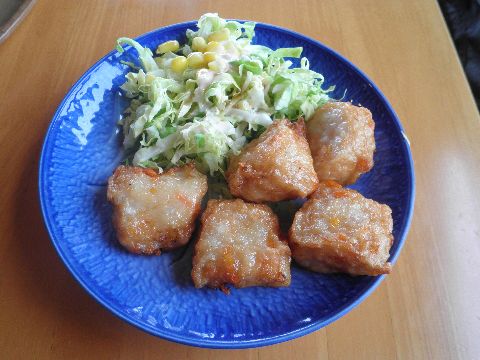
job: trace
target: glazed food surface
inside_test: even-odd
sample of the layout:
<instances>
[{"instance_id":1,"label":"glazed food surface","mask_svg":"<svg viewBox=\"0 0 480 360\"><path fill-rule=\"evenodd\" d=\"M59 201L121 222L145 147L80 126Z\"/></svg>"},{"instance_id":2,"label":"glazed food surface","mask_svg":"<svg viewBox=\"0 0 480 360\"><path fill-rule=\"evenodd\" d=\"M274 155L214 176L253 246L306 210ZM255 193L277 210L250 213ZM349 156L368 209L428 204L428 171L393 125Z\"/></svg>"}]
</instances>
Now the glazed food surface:
<instances>
[{"instance_id":1,"label":"glazed food surface","mask_svg":"<svg viewBox=\"0 0 480 360\"><path fill-rule=\"evenodd\" d=\"M207 177L196 170L192 163L183 167L173 168L160 175L153 170L137 167L119 166L108 182L108 190L107 195L114 208L113 220L120 243L131 252L145 254L159 254L161 250L172 249L187 243L193 231L195 224L195 220L200 210L201 201L207 190Z\"/></svg>"},{"instance_id":2,"label":"glazed food surface","mask_svg":"<svg viewBox=\"0 0 480 360\"><path fill-rule=\"evenodd\" d=\"M249 143L238 156L232 157L226 175L230 190L233 195L254 202L277 201L307 196L315 190L318 184L318 179L313 167L313 162L308 145L304 135L305 131L304 123L301 119L293 124L286 120L280 120L275 122L258 138Z\"/></svg>"},{"instance_id":3,"label":"glazed food surface","mask_svg":"<svg viewBox=\"0 0 480 360\"><path fill-rule=\"evenodd\" d=\"M329 102L319 109L307 123L307 136L313 159L315 170L320 180L334 180L343 185L354 183L360 175L370 170L373 166L373 155L375 150L374 125L371 112L366 108L353 105L348 102Z\"/></svg>"},{"instance_id":4,"label":"glazed food surface","mask_svg":"<svg viewBox=\"0 0 480 360\"><path fill-rule=\"evenodd\" d=\"M355 275L377 275L390 272L391 266L387 261L389 257L389 251L393 241L391 209L387 206L365 198L358 192L343 188L338 184L332 181L320 182L319 188L296 214L289 235L289 239L294 259L302 266L318 272L345 272Z\"/></svg>"},{"instance_id":5,"label":"glazed food surface","mask_svg":"<svg viewBox=\"0 0 480 360\"><path fill-rule=\"evenodd\" d=\"M279 226L277 217L268 206L264 205L247 203L240 199L234 200L210 200L202 217L201 229L194 253L192 276L196 288L207 286L216 288L221 287L225 284L232 284L236 287L259 286L268 286L277 287L290 285L290 250L286 242L282 241L279 236Z\"/></svg>"}]
</instances>

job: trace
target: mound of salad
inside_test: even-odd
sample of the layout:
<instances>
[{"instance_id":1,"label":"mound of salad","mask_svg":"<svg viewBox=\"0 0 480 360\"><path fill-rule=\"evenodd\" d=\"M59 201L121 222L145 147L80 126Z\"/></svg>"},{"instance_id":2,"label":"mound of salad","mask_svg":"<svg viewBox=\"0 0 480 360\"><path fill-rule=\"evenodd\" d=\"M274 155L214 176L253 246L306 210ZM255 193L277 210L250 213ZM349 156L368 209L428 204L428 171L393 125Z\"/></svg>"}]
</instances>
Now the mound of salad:
<instances>
[{"instance_id":1,"label":"mound of salad","mask_svg":"<svg viewBox=\"0 0 480 360\"><path fill-rule=\"evenodd\" d=\"M271 49L265 46L252 44L256 23L223 20L217 14L207 13L198 20L198 31L186 30L186 44L181 44L174 38L157 46L155 53L129 38L118 38L117 49L121 54L124 50L123 45L130 45L137 50L140 69L131 63L127 63L133 70L126 75L126 81L121 87L123 94L131 100L120 122L123 127L124 146L132 155L129 162L136 166L153 168L160 172L171 167L194 161L200 171L214 175L223 175L230 155L239 153L245 144L257 136L276 119L287 118L295 122L300 116L308 120L316 110L329 100L328 94L334 88L322 89L324 79L321 74L309 69L309 60L303 56L300 61L300 67L293 67L288 58L301 58L302 47Z\"/></svg>"}]
</instances>

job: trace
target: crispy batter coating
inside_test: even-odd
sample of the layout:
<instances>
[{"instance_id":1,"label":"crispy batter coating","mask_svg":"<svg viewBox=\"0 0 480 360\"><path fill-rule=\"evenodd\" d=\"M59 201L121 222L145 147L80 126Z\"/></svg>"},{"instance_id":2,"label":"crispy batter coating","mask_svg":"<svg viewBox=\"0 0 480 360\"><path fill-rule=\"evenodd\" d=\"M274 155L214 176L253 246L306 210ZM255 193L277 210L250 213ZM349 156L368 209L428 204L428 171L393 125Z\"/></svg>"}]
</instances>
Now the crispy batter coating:
<instances>
[{"instance_id":1,"label":"crispy batter coating","mask_svg":"<svg viewBox=\"0 0 480 360\"><path fill-rule=\"evenodd\" d=\"M230 191L235 196L254 202L278 201L308 196L315 190L318 184L318 179L313 167L313 162L308 145L304 135L306 129L302 118L294 124L286 120L275 121L259 138L254 140L247 145L238 156L231 157L229 166L226 175Z\"/></svg>"},{"instance_id":2,"label":"crispy batter coating","mask_svg":"<svg viewBox=\"0 0 480 360\"><path fill-rule=\"evenodd\" d=\"M278 219L271 209L266 205L246 203L240 199L233 200L210 200L202 217L200 234L195 247L193 262L192 278L197 289L206 286L214 288L222 288L226 284L231 284L238 288L253 286L268 286L272 287L289 286L291 277L290 272L291 252L286 242L281 240Z\"/></svg>"},{"instance_id":3,"label":"crispy batter coating","mask_svg":"<svg viewBox=\"0 0 480 360\"><path fill-rule=\"evenodd\" d=\"M159 174L152 170L139 167L119 166L111 177L109 178L107 196L114 208L113 219L119 242L130 252L141 254L160 254L161 250L168 250L187 244L195 227L195 220L201 209L201 201L207 190L207 177L196 170L193 164L189 164L182 167L173 168L163 173Z\"/></svg>"},{"instance_id":4,"label":"crispy batter coating","mask_svg":"<svg viewBox=\"0 0 480 360\"><path fill-rule=\"evenodd\" d=\"M329 102L317 111L307 124L307 137L310 147L316 172L320 180L334 180L343 185L353 184L361 174L369 171L373 166L373 156L375 149L374 129L375 125L370 111L363 107L355 106L348 102Z\"/></svg>"},{"instance_id":5,"label":"crispy batter coating","mask_svg":"<svg viewBox=\"0 0 480 360\"><path fill-rule=\"evenodd\" d=\"M337 183L333 181L323 181L318 189L296 214L289 232L289 243L294 259L301 265L311 270L324 273L337 272L345 272L354 275L376 275L390 273L391 265L387 261L389 257L389 251L393 241L391 209L387 206L365 198L358 192L343 188Z\"/></svg>"}]
</instances>

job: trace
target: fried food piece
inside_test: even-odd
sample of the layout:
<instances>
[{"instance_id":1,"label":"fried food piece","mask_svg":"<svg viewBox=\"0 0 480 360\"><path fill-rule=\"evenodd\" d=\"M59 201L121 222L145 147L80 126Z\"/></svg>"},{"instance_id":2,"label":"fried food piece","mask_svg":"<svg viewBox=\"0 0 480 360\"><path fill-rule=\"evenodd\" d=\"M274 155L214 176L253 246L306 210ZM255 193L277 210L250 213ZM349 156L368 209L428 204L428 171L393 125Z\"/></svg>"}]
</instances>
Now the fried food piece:
<instances>
[{"instance_id":1,"label":"fried food piece","mask_svg":"<svg viewBox=\"0 0 480 360\"><path fill-rule=\"evenodd\" d=\"M199 237L195 247L193 262L192 278L196 288L200 288L206 286L214 288L223 288L225 284L231 284L238 288L253 286L267 286L274 287L289 286L291 277L290 272L291 252L286 242L281 240L278 219L271 209L266 205L247 203L240 199L233 200L210 200L202 217Z\"/></svg>"},{"instance_id":2,"label":"fried food piece","mask_svg":"<svg viewBox=\"0 0 480 360\"><path fill-rule=\"evenodd\" d=\"M302 118L293 124L286 120L275 121L259 138L254 140L247 145L238 156L231 157L229 166L226 175L230 191L235 196L240 197L246 200L259 203L267 201L278 201L308 196L315 190L318 184L318 179L313 167L313 162L305 135L305 126Z\"/></svg>"},{"instance_id":3,"label":"fried food piece","mask_svg":"<svg viewBox=\"0 0 480 360\"><path fill-rule=\"evenodd\" d=\"M181 167L173 168L161 174L157 173L153 170L139 167L119 166L108 180L108 186L107 197L114 207L113 220L119 242L130 252L141 254L160 254L162 250L168 250L187 244L195 227L195 220L201 209L201 201L207 190L207 177L197 171L192 163Z\"/></svg>"},{"instance_id":4,"label":"fried food piece","mask_svg":"<svg viewBox=\"0 0 480 360\"><path fill-rule=\"evenodd\" d=\"M370 111L363 107L359 107L347 102L329 102L317 111L307 124L307 137L310 147L316 172L320 180L334 180L343 185L353 184L361 174L369 171L373 166L373 156L375 149L374 129L375 125Z\"/></svg>"},{"instance_id":5,"label":"fried food piece","mask_svg":"<svg viewBox=\"0 0 480 360\"><path fill-rule=\"evenodd\" d=\"M345 272L354 275L376 275L389 273L391 269L391 264L387 262L389 255L389 251L393 242L391 209L387 206L365 198L358 192L343 188L337 183L333 181L325 181L320 183L318 189L296 214L289 232L289 243L294 259L301 265L311 270L324 273L337 272Z\"/></svg>"}]
</instances>

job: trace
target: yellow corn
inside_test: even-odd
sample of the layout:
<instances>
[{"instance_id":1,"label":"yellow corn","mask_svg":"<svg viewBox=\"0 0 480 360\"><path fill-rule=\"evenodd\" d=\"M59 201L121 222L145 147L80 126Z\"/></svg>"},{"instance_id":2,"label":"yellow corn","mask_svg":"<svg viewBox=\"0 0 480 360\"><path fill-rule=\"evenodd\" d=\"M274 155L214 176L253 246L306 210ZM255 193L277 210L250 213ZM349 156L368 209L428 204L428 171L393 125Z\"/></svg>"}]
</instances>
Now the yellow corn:
<instances>
[{"instance_id":1,"label":"yellow corn","mask_svg":"<svg viewBox=\"0 0 480 360\"><path fill-rule=\"evenodd\" d=\"M169 52L175 52L179 50L179 42L176 40L171 40L163 43L158 46L157 51L156 49L157 54L163 54Z\"/></svg>"},{"instance_id":2,"label":"yellow corn","mask_svg":"<svg viewBox=\"0 0 480 360\"><path fill-rule=\"evenodd\" d=\"M208 41L218 41L216 42L228 40L230 36L230 31L226 28L224 28L222 29L212 33L208 36Z\"/></svg>"},{"instance_id":3,"label":"yellow corn","mask_svg":"<svg viewBox=\"0 0 480 360\"><path fill-rule=\"evenodd\" d=\"M200 52L193 52L189 54L187 58L188 65L192 68L199 68L204 66L205 64L205 60L203 54Z\"/></svg>"},{"instance_id":4,"label":"yellow corn","mask_svg":"<svg viewBox=\"0 0 480 360\"><path fill-rule=\"evenodd\" d=\"M192 50L201 52L205 51L207 44L204 38L202 37L194 37L192 41Z\"/></svg>"},{"instance_id":5,"label":"yellow corn","mask_svg":"<svg viewBox=\"0 0 480 360\"><path fill-rule=\"evenodd\" d=\"M215 72L219 72L220 70L220 69L217 62L213 61L214 62L209 62L208 64L208 68L213 71Z\"/></svg>"},{"instance_id":6,"label":"yellow corn","mask_svg":"<svg viewBox=\"0 0 480 360\"><path fill-rule=\"evenodd\" d=\"M214 52L206 52L205 51L204 56L205 63L209 63L216 60L216 53Z\"/></svg>"},{"instance_id":7,"label":"yellow corn","mask_svg":"<svg viewBox=\"0 0 480 360\"><path fill-rule=\"evenodd\" d=\"M214 52L218 50L220 46L220 44L216 41L211 41L206 45L205 52Z\"/></svg>"},{"instance_id":8,"label":"yellow corn","mask_svg":"<svg viewBox=\"0 0 480 360\"><path fill-rule=\"evenodd\" d=\"M187 58L186 58L183 56L179 56L175 58L174 58L171 63L171 67L174 72L181 73L186 69L187 65Z\"/></svg>"}]
</instances>

